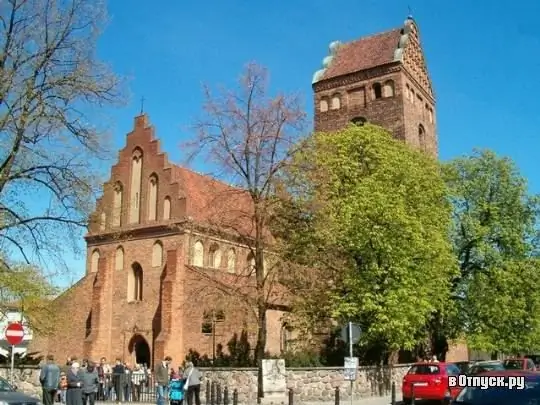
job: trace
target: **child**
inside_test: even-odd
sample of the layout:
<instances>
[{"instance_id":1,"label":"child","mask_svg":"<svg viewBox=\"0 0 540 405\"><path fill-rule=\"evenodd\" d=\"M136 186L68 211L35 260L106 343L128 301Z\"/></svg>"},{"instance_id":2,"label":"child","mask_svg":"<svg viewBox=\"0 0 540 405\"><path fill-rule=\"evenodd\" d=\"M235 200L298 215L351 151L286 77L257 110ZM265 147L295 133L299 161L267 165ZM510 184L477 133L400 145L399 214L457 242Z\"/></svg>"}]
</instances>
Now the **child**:
<instances>
[{"instance_id":1,"label":"child","mask_svg":"<svg viewBox=\"0 0 540 405\"><path fill-rule=\"evenodd\" d=\"M65 372L62 371L60 375L60 381L59 385L60 393L60 399L62 404L66 404L66 393L68 384L67 380L67 376Z\"/></svg>"},{"instance_id":2,"label":"child","mask_svg":"<svg viewBox=\"0 0 540 405\"><path fill-rule=\"evenodd\" d=\"M182 375L178 373L174 373L169 383L169 393L170 405L182 405L184 397L184 386L185 382Z\"/></svg>"}]
</instances>

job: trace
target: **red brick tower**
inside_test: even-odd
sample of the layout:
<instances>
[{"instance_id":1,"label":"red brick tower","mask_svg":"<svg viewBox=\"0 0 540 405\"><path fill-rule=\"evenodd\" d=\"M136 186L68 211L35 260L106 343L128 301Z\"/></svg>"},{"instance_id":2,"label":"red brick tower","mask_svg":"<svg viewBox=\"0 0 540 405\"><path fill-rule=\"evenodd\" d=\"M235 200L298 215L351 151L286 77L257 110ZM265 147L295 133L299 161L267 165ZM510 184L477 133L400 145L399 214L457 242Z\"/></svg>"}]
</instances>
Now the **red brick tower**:
<instances>
[{"instance_id":1,"label":"red brick tower","mask_svg":"<svg viewBox=\"0 0 540 405\"><path fill-rule=\"evenodd\" d=\"M347 43L343 44L337 41L330 43L330 55L323 59L323 68L315 73L313 80L315 111L315 131L330 131L342 128L350 122L360 124L367 121L380 125L390 130L394 136L435 156L438 152L435 113L435 98L420 42L418 27L412 18L409 16L402 27Z\"/></svg>"}]
</instances>

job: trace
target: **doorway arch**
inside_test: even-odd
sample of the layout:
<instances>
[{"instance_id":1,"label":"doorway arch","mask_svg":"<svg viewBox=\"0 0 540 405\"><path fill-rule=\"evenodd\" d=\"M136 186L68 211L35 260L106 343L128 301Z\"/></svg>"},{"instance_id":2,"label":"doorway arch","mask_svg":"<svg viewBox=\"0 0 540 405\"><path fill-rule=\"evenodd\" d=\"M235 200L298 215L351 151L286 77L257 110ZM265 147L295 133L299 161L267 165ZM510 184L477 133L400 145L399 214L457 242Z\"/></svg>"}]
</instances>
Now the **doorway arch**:
<instances>
[{"instance_id":1,"label":"doorway arch","mask_svg":"<svg viewBox=\"0 0 540 405\"><path fill-rule=\"evenodd\" d=\"M149 345L147 341L144 337L139 334L135 334L131 339L128 346L128 349L134 363L142 365L146 365L147 367L151 367L151 353Z\"/></svg>"}]
</instances>

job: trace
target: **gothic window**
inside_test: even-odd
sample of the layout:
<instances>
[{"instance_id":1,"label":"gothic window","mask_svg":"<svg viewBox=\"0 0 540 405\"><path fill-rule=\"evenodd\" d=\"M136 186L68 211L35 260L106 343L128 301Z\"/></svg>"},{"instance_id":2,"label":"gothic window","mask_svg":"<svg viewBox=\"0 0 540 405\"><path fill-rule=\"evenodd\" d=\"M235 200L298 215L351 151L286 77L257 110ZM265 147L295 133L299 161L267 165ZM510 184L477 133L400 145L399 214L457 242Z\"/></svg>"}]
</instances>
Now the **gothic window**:
<instances>
[{"instance_id":1,"label":"gothic window","mask_svg":"<svg viewBox=\"0 0 540 405\"><path fill-rule=\"evenodd\" d=\"M142 301L143 297L143 272L142 268L139 263L133 263L130 272L128 276L128 293L127 298L128 302Z\"/></svg>"},{"instance_id":2,"label":"gothic window","mask_svg":"<svg viewBox=\"0 0 540 405\"><path fill-rule=\"evenodd\" d=\"M388 80L384 83L383 88L383 97L387 98L389 97L393 97L394 95L394 83L392 80Z\"/></svg>"},{"instance_id":3,"label":"gothic window","mask_svg":"<svg viewBox=\"0 0 540 405\"><path fill-rule=\"evenodd\" d=\"M416 93L415 93L414 89L411 89L411 101L414 105L416 97Z\"/></svg>"},{"instance_id":4,"label":"gothic window","mask_svg":"<svg viewBox=\"0 0 540 405\"><path fill-rule=\"evenodd\" d=\"M341 108L341 100L339 94L335 94L332 98L331 103L331 108L332 110L336 110Z\"/></svg>"},{"instance_id":5,"label":"gothic window","mask_svg":"<svg viewBox=\"0 0 540 405\"><path fill-rule=\"evenodd\" d=\"M148 220L152 221L157 219L157 206L158 200L157 202L158 190L158 178L156 174L152 174L149 179L148 202Z\"/></svg>"},{"instance_id":6,"label":"gothic window","mask_svg":"<svg viewBox=\"0 0 540 405\"><path fill-rule=\"evenodd\" d=\"M360 88L351 90L348 94L349 104L350 107L365 107L366 102L365 99L365 88Z\"/></svg>"},{"instance_id":7,"label":"gothic window","mask_svg":"<svg viewBox=\"0 0 540 405\"><path fill-rule=\"evenodd\" d=\"M425 130L422 124L420 124L418 128L418 137L420 149L423 151L425 151L427 147L426 142L426 135Z\"/></svg>"},{"instance_id":8,"label":"gothic window","mask_svg":"<svg viewBox=\"0 0 540 405\"><path fill-rule=\"evenodd\" d=\"M252 252L249 252L248 256L247 257L247 265L248 275L254 275L256 270L256 265L255 258Z\"/></svg>"},{"instance_id":9,"label":"gothic window","mask_svg":"<svg viewBox=\"0 0 540 405\"><path fill-rule=\"evenodd\" d=\"M106 227L106 216L105 212L102 212L100 216L100 231L104 231Z\"/></svg>"},{"instance_id":10,"label":"gothic window","mask_svg":"<svg viewBox=\"0 0 540 405\"><path fill-rule=\"evenodd\" d=\"M170 219L171 209L171 201L169 196L165 197L163 205L163 219L166 220Z\"/></svg>"},{"instance_id":11,"label":"gothic window","mask_svg":"<svg viewBox=\"0 0 540 405\"><path fill-rule=\"evenodd\" d=\"M409 84L406 84L405 95L406 99L410 100L411 94L411 92Z\"/></svg>"},{"instance_id":12,"label":"gothic window","mask_svg":"<svg viewBox=\"0 0 540 405\"><path fill-rule=\"evenodd\" d=\"M156 241L153 246L152 249L152 267L161 267L163 262L163 247L161 243L162 242Z\"/></svg>"},{"instance_id":13,"label":"gothic window","mask_svg":"<svg viewBox=\"0 0 540 405\"><path fill-rule=\"evenodd\" d=\"M329 108L328 104L328 100L327 98L323 98L320 100L320 104L319 108L320 112L327 112Z\"/></svg>"},{"instance_id":14,"label":"gothic window","mask_svg":"<svg viewBox=\"0 0 540 405\"><path fill-rule=\"evenodd\" d=\"M217 244L213 244L210 248L209 253L209 261L208 266L212 268L219 269L221 265L221 252L218 245Z\"/></svg>"},{"instance_id":15,"label":"gothic window","mask_svg":"<svg viewBox=\"0 0 540 405\"><path fill-rule=\"evenodd\" d=\"M98 264L100 257L100 253L98 249L95 249L92 253L91 257L90 270L91 273L96 273L98 270Z\"/></svg>"},{"instance_id":16,"label":"gothic window","mask_svg":"<svg viewBox=\"0 0 540 405\"><path fill-rule=\"evenodd\" d=\"M372 87L373 91L373 97L374 99L378 99L382 98L382 87L380 83L374 83Z\"/></svg>"},{"instance_id":17,"label":"gothic window","mask_svg":"<svg viewBox=\"0 0 540 405\"><path fill-rule=\"evenodd\" d=\"M227 257L227 271L230 273L235 273L236 263L236 254L234 249L232 248L228 250Z\"/></svg>"},{"instance_id":18,"label":"gothic window","mask_svg":"<svg viewBox=\"0 0 540 405\"><path fill-rule=\"evenodd\" d=\"M204 246L202 242L201 241L197 241L194 245L193 252L193 265L196 266L202 267L204 264Z\"/></svg>"},{"instance_id":19,"label":"gothic window","mask_svg":"<svg viewBox=\"0 0 540 405\"><path fill-rule=\"evenodd\" d=\"M280 339L280 348L282 353L289 351L290 349L289 345L291 340L291 330L290 326L286 323L283 323L281 328Z\"/></svg>"},{"instance_id":20,"label":"gothic window","mask_svg":"<svg viewBox=\"0 0 540 405\"><path fill-rule=\"evenodd\" d=\"M131 169L130 208L129 223L140 223L140 194L141 190L142 170L143 155L141 148L137 148L133 151L132 158L132 165Z\"/></svg>"},{"instance_id":21,"label":"gothic window","mask_svg":"<svg viewBox=\"0 0 540 405\"><path fill-rule=\"evenodd\" d=\"M115 270L123 270L124 266L124 251L122 247L121 246L116 249L115 258Z\"/></svg>"},{"instance_id":22,"label":"gothic window","mask_svg":"<svg viewBox=\"0 0 540 405\"><path fill-rule=\"evenodd\" d=\"M114 187L113 204L113 210L112 227L120 227L122 224L122 220L123 188L122 183L116 182Z\"/></svg>"},{"instance_id":23,"label":"gothic window","mask_svg":"<svg viewBox=\"0 0 540 405\"><path fill-rule=\"evenodd\" d=\"M363 126L367 121L365 117L356 117L352 119L351 122L352 123L355 125L359 126Z\"/></svg>"},{"instance_id":24,"label":"gothic window","mask_svg":"<svg viewBox=\"0 0 540 405\"><path fill-rule=\"evenodd\" d=\"M429 122L432 123L434 122L433 110L429 107L428 106L428 110Z\"/></svg>"}]
</instances>

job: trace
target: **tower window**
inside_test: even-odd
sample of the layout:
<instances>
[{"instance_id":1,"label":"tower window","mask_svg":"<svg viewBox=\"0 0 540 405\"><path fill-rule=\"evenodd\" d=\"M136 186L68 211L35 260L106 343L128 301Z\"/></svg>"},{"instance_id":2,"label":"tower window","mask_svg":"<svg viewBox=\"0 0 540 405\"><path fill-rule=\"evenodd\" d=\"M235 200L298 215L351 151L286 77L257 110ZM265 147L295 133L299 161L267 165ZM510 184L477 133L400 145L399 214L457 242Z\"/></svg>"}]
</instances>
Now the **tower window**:
<instances>
[{"instance_id":1,"label":"tower window","mask_svg":"<svg viewBox=\"0 0 540 405\"><path fill-rule=\"evenodd\" d=\"M374 83L372 87L373 89L373 95L374 99L378 99L382 98L382 87L380 83Z\"/></svg>"},{"instance_id":2,"label":"tower window","mask_svg":"<svg viewBox=\"0 0 540 405\"><path fill-rule=\"evenodd\" d=\"M339 95L337 94L333 96L331 102L331 108L332 110L336 110L341 108L341 100Z\"/></svg>"},{"instance_id":3,"label":"tower window","mask_svg":"<svg viewBox=\"0 0 540 405\"><path fill-rule=\"evenodd\" d=\"M418 128L418 139L420 148L422 151L426 151L427 147L426 140L426 135L425 130L422 124L420 124Z\"/></svg>"},{"instance_id":4,"label":"tower window","mask_svg":"<svg viewBox=\"0 0 540 405\"><path fill-rule=\"evenodd\" d=\"M352 125L353 124L359 126L363 126L367 121L365 117L356 117L351 120Z\"/></svg>"},{"instance_id":5,"label":"tower window","mask_svg":"<svg viewBox=\"0 0 540 405\"><path fill-rule=\"evenodd\" d=\"M383 95L385 98L394 96L394 83L392 80L388 80L384 83L383 90Z\"/></svg>"},{"instance_id":6,"label":"tower window","mask_svg":"<svg viewBox=\"0 0 540 405\"><path fill-rule=\"evenodd\" d=\"M319 108L320 112L327 112L329 108L328 104L328 100L325 98L324 98L320 100L320 103Z\"/></svg>"}]
</instances>

